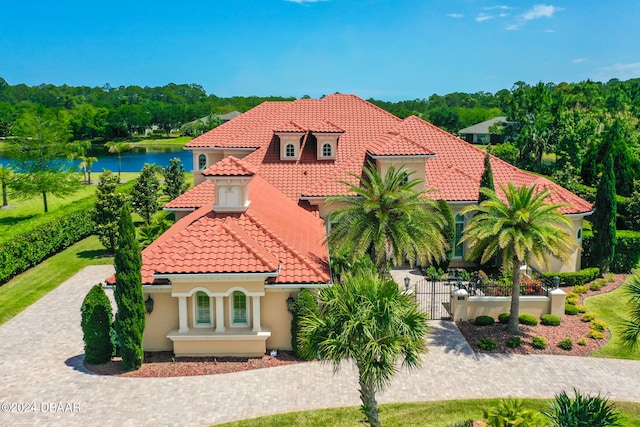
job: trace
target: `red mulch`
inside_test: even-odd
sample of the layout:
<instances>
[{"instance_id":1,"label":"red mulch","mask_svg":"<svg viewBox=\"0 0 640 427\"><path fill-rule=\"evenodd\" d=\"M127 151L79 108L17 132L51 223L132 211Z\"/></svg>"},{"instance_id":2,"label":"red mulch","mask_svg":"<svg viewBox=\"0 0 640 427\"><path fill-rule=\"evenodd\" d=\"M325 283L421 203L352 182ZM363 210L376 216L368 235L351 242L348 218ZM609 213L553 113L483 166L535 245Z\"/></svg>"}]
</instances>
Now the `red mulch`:
<instances>
[{"instance_id":1,"label":"red mulch","mask_svg":"<svg viewBox=\"0 0 640 427\"><path fill-rule=\"evenodd\" d=\"M587 356L606 344L610 337L610 332L606 329L604 339L598 340L587 337L590 323L581 321L582 313L575 316L563 315L561 325L556 327L543 325L533 326L520 325L522 344L516 348L507 348L506 341L514 335L508 333L505 325L499 323L489 326L476 326L470 321L456 323L460 330L474 351L487 353L532 354L550 354L576 356ZM585 294L580 295L579 305L582 305L585 299L591 296L612 291L623 283L627 275L617 274L614 281L608 283L599 291L589 291ZM482 337L490 338L498 343L499 347L492 351L486 351L479 348L476 343ZM547 338L547 347L543 350L534 349L531 344L533 336L539 336ZM561 349L557 346L558 342L566 337L571 338L574 347L569 351ZM577 341L582 338L586 338L587 342L586 346L577 345ZM561 288L567 293L572 291L573 287Z\"/></svg>"},{"instance_id":2,"label":"red mulch","mask_svg":"<svg viewBox=\"0 0 640 427\"><path fill-rule=\"evenodd\" d=\"M175 358L172 352L145 352L143 364L139 370L127 372L123 372L120 358L115 358L105 364L93 365L85 362L85 367L96 374L126 377L170 377L207 375L229 373L285 365L301 362L291 352L279 351L276 357L265 355L260 358L218 357L187 357Z\"/></svg>"}]
</instances>

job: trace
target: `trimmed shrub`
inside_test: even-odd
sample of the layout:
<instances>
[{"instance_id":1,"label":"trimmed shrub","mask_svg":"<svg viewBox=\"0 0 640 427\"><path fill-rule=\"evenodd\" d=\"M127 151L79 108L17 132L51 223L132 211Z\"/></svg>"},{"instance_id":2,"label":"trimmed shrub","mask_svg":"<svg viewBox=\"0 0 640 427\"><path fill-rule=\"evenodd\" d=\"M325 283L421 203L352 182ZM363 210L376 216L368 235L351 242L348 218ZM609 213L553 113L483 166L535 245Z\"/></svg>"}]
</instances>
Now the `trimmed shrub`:
<instances>
[{"instance_id":1,"label":"trimmed shrub","mask_svg":"<svg viewBox=\"0 0 640 427\"><path fill-rule=\"evenodd\" d=\"M604 332L607 327L606 323L602 320L598 319L595 319L591 321L590 329L595 330L600 332Z\"/></svg>"},{"instance_id":2,"label":"trimmed shrub","mask_svg":"<svg viewBox=\"0 0 640 427\"><path fill-rule=\"evenodd\" d=\"M537 326L538 324L538 320L534 315L526 313L522 313L524 314L520 314L518 319L520 324L522 324L530 326Z\"/></svg>"},{"instance_id":3,"label":"trimmed shrub","mask_svg":"<svg viewBox=\"0 0 640 427\"><path fill-rule=\"evenodd\" d=\"M516 348L520 346L521 344L521 338L519 337L512 337L508 339L506 343L509 348Z\"/></svg>"},{"instance_id":4,"label":"trimmed shrub","mask_svg":"<svg viewBox=\"0 0 640 427\"><path fill-rule=\"evenodd\" d=\"M114 347L112 341L112 324L113 316L111 304L101 285L96 283L90 290L85 297L81 307L81 326L83 333L85 356L85 361L92 364L99 364L108 362L113 354Z\"/></svg>"},{"instance_id":5,"label":"trimmed shrub","mask_svg":"<svg viewBox=\"0 0 640 427\"><path fill-rule=\"evenodd\" d=\"M585 346L587 345L587 341L586 338L580 338L577 342L577 344L581 346Z\"/></svg>"},{"instance_id":6,"label":"trimmed shrub","mask_svg":"<svg viewBox=\"0 0 640 427\"><path fill-rule=\"evenodd\" d=\"M605 280L608 282L614 282L616 279L615 274L613 273L608 273Z\"/></svg>"},{"instance_id":7,"label":"trimmed shrub","mask_svg":"<svg viewBox=\"0 0 640 427\"><path fill-rule=\"evenodd\" d=\"M604 333L600 331L598 331L594 329L590 329L588 333L587 332L587 337L594 339L599 340L604 338Z\"/></svg>"},{"instance_id":8,"label":"trimmed shrub","mask_svg":"<svg viewBox=\"0 0 640 427\"><path fill-rule=\"evenodd\" d=\"M480 349L487 351L491 351L497 348L498 347L498 343L491 339L486 337L483 337L476 341L476 343Z\"/></svg>"},{"instance_id":9,"label":"trimmed shrub","mask_svg":"<svg viewBox=\"0 0 640 427\"><path fill-rule=\"evenodd\" d=\"M558 342L558 347L564 350L569 351L573 348L573 343L571 339L572 338L564 338Z\"/></svg>"},{"instance_id":10,"label":"trimmed shrub","mask_svg":"<svg viewBox=\"0 0 640 427\"><path fill-rule=\"evenodd\" d=\"M595 319L597 318L597 313L586 313L582 316L581 320L584 322L590 322Z\"/></svg>"},{"instance_id":11,"label":"trimmed shrub","mask_svg":"<svg viewBox=\"0 0 640 427\"><path fill-rule=\"evenodd\" d=\"M577 272L548 272L542 274L547 278L553 280L554 275L560 277L560 282L561 286L568 286L582 285L586 283L590 282L597 278L600 274L600 270L596 267L582 269ZM584 248L584 242L583 245Z\"/></svg>"},{"instance_id":12,"label":"trimmed shrub","mask_svg":"<svg viewBox=\"0 0 640 427\"><path fill-rule=\"evenodd\" d=\"M477 317L476 316L474 323L477 326L486 326L493 325L495 322L494 318L490 316L482 315Z\"/></svg>"},{"instance_id":13,"label":"trimmed shrub","mask_svg":"<svg viewBox=\"0 0 640 427\"><path fill-rule=\"evenodd\" d=\"M498 316L498 319L501 324L508 324L510 316L510 313L503 313Z\"/></svg>"},{"instance_id":14,"label":"trimmed shrub","mask_svg":"<svg viewBox=\"0 0 640 427\"><path fill-rule=\"evenodd\" d=\"M577 285L573 287L573 292L577 293L578 294L582 294L587 293L588 289L588 287L584 285Z\"/></svg>"},{"instance_id":15,"label":"trimmed shrub","mask_svg":"<svg viewBox=\"0 0 640 427\"><path fill-rule=\"evenodd\" d=\"M582 305L576 305L576 307L579 313L585 313L589 310L588 309L586 306Z\"/></svg>"},{"instance_id":16,"label":"trimmed shrub","mask_svg":"<svg viewBox=\"0 0 640 427\"><path fill-rule=\"evenodd\" d=\"M614 256L610 267L612 272L617 273L627 273L636 267L640 259L640 232L629 231L625 230L617 230L616 235L616 243ZM584 265L591 266L593 262L592 255L593 235L590 231L583 234L583 241L582 246L584 250L583 255L583 259Z\"/></svg>"},{"instance_id":17,"label":"trimmed shrub","mask_svg":"<svg viewBox=\"0 0 640 427\"><path fill-rule=\"evenodd\" d=\"M579 314L579 312L578 308L574 305L569 304L565 304L565 314L570 315L575 315Z\"/></svg>"},{"instance_id":18,"label":"trimmed shrub","mask_svg":"<svg viewBox=\"0 0 640 427\"><path fill-rule=\"evenodd\" d=\"M550 326L559 326L561 323L561 318L552 314L546 314L541 316L541 322L543 325Z\"/></svg>"},{"instance_id":19,"label":"trimmed shrub","mask_svg":"<svg viewBox=\"0 0 640 427\"><path fill-rule=\"evenodd\" d=\"M537 336L534 336L532 340L532 346L534 349L538 349L542 350L546 348L547 346L547 342L546 338Z\"/></svg>"},{"instance_id":20,"label":"trimmed shrub","mask_svg":"<svg viewBox=\"0 0 640 427\"><path fill-rule=\"evenodd\" d=\"M309 314L318 313L318 304L314 295L307 289L302 289L298 294L293 303L292 310L291 335L292 339L291 343L294 354L301 359L305 359L304 355L299 352L298 343L298 338L300 326L300 319Z\"/></svg>"},{"instance_id":21,"label":"trimmed shrub","mask_svg":"<svg viewBox=\"0 0 640 427\"><path fill-rule=\"evenodd\" d=\"M569 292L566 294L565 303L568 304L573 305L577 305L579 301L579 295L573 292Z\"/></svg>"}]
</instances>

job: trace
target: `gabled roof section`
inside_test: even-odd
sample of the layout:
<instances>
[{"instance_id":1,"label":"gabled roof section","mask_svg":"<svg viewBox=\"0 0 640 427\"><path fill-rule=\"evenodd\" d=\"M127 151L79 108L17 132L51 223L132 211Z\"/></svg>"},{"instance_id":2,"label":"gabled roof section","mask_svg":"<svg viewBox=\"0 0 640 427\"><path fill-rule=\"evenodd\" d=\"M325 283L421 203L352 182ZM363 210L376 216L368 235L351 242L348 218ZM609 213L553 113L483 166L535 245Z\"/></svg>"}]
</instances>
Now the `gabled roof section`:
<instances>
[{"instance_id":1,"label":"gabled roof section","mask_svg":"<svg viewBox=\"0 0 640 427\"><path fill-rule=\"evenodd\" d=\"M143 251L143 283L155 283L154 274L206 274L261 273L275 275L272 283L326 283L330 282L327 249L323 243L325 235L323 220L299 206L258 175L248 183L252 202L245 213L214 213L208 204L180 220L157 240Z\"/></svg>"},{"instance_id":2,"label":"gabled roof section","mask_svg":"<svg viewBox=\"0 0 640 427\"><path fill-rule=\"evenodd\" d=\"M202 175L207 176L222 176L226 177L231 176L236 177L246 177L253 176L255 172L254 168L250 165L232 156L229 156L211 166L202 172Z\"/></svg>"},{"instance_id":3,"label":"gabled roof section","mask_svg":"<svg viewBox=\"0 0 640 427\"><path fill-rule=\"evenodd\" d=\"M490 134L489 128L493 125L497 123L502 123L507 124L507 117L503 116L499 116L501 117L496 117L473 125L458 131L458 134L462 135L465 134Z\"/></svg>"},{"instance_id":4,"label":"gabled roof section","mask_svg":"<svg viewBox=\"0 0 640 427\"><path fill-rule=\"evenodd\" d=\"M212 181L206 180L189 190L180 196L174 199L165 205L164 209L168 210L197 209L206 205L208 206L212 206L215 199L215 187Z\"/></svg>"}]
</instances>

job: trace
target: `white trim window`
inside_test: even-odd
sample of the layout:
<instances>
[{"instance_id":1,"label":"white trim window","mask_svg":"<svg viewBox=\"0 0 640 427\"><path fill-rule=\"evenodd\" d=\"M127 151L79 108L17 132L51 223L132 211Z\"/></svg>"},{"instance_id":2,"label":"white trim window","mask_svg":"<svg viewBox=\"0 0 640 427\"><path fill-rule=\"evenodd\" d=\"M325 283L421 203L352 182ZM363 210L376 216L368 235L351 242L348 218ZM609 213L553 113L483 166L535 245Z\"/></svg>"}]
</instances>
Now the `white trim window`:
<instances>
[{"instance_id":1,"label":"white trim window","mask_svg":"<svg viewBox=\"0 0 640 427\"><path fill-rule=\"evenodd\" d=\"M295 144L289 143L285 145L285 147L284 154L286 158L295 158L296 156Z\"/></svg>"},{"instance_id":2,"label":"white trim window","mask_svg":"<svg viewBox=\"0 0 640 427\"><path fill-rule=\"evenodd\" d=\"M207 159L205 154L199 154L198 157L198 170L203 170L207 168Z\"/></svg>"},{"instance_id":3,"label":"white trim window","mask_svg":"<svg viewBox=\"0 0 640 427\"><path fill-rule=\"evenodd\" d=\"M194 296L194 327L213 327L213 307L211 303L211 297L204 292L198 291Z\"/></svg>"},{"instance_id":4,"label":"white trim window","mask_svg":"<svg viewBox=\"0 0 640 427\"><path fill-rule=\"evenodd\" d=\"M333 146L329 143L324 143L322 146L322 157L333 157Z\"/></svg>"},{"instance_id":5,"label":"white trim window","mask_svg":"<svg viewBox=\"0 0 640 427\"><path fill-rule=\"evenodd\" d=\"M246 294L240 291L234 291L231 298L231 325L234 327L241 327L249 325L249 310L247 298Z\"/></svg>"},{"instance_id":6,"label":"white trim window","mask_svg":"<svg viewBox=\"0 0 640 427\"><path fill-rule=\"evenodd\" d=\"M464 227L464 216L460 214L455 214L455 230L454 251L453 258L458 259L463 258L464 254L464 248L463 244L458 244L462 238Z\"/></svg>"}]
</instances>

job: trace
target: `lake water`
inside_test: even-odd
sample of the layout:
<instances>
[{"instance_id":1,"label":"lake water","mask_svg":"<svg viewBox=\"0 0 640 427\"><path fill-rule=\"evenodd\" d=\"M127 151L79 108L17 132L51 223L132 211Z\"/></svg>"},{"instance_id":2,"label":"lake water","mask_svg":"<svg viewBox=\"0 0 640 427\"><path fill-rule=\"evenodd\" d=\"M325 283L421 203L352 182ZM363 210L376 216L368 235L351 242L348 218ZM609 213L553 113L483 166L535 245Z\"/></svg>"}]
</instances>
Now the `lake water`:
<instances>
[{"instance_id":1,"label":"lake water","mask_svg":"<svg viewBox=\"0 0 640 427\"><path fill-rule=\"evenodd\" d=\"M191 152L185 150L179 146L164 146L160 145L151 147L135 147L131 150L121 155L122 172L139 172L143 167L145 163L154 163L162 167L168 166L172 158L179 157L186 171L191 171L193 168L193 157ZM104 169L108 169L114 172L118 172L118 155L109 153L101 147L90 150L89 155L97 157L98 161L93 163L92 173L100 172ZM0 164L4 166L11 163L10 160L5 157L0 152ZM79 161L74 161L75 166L79 164Z\"/></svg>"}]
</instances>

